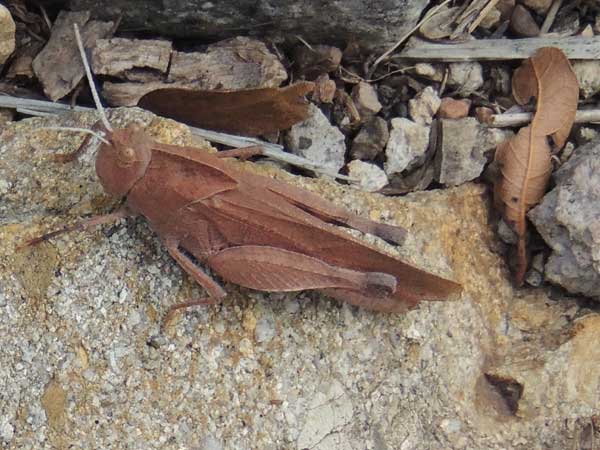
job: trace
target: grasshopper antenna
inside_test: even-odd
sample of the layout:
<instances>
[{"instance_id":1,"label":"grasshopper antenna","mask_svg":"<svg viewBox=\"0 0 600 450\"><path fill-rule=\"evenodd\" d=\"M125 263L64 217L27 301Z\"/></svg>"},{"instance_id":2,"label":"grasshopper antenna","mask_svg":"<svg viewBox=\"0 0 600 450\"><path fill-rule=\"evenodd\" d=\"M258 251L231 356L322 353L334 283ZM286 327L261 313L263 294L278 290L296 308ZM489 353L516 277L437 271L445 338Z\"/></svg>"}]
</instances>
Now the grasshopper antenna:
<instances>
[{"instance_id":1,"label":"grasshopper antenna","mask_svg":"<svg viewBox=\"0 0 600 450\"><path fill-rule=\"evenodd\" d=\"M96 138L106 144L110 146L110 142L105 139L102 134L89 129L84 128L72 127L49 126L45 127L38 128L38 130L51 130L62 131L82 133L88 134Z\"/></svg>"},{"instance_id":2,"label":"grasshopper antenna","mask_svg":"<svg viewBox=\"0 0 600 450\"><path fill-rule=\"evenodd\" d=\"M109 123L104 110L100 101L99 96L94 83L92 76L90 67L87 59L82 41L79 30L78 25L74 23L74 30L77 44L82 60L86 74L86 75L95 104L101 120L105 128L109 131L113 131L113 130Z\"/></svg>"}]
</instances>

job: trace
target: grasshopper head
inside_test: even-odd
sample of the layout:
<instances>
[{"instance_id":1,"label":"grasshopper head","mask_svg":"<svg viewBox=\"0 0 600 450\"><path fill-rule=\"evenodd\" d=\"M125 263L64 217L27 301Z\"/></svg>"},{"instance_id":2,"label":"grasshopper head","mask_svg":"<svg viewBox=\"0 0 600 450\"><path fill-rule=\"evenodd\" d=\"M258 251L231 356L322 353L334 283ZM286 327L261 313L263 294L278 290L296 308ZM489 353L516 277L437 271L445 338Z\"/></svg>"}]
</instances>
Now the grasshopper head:
<instances>
[{"instance_id":1,"label":"grasshopper head","mask_svg":"<svg viewBox=\"0 0 600 450\"><path fill-rule=\"evenodd\" d=\"M123 129L118 129L108 133L107 138L110 144L102 143L96 161L96 172L106 192L115 196L125 196L136 182L143 177L150 162L152 145L152 139L140 128L136 126L130 126Z\"/></svg>"}]
</instances>

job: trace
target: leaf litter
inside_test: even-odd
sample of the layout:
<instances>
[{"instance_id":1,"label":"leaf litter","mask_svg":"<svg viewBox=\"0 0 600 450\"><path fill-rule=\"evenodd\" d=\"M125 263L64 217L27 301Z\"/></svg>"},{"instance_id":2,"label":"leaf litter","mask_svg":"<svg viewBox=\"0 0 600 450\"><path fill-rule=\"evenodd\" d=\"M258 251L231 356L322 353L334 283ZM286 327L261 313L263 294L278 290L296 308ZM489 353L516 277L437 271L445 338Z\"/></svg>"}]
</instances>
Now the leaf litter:
<instances>
[{"instance_id":1,"label":"leaf litter","mask_svg":"<svg viewBox=\"0 0 600 450\"><path fill-rule=\"evenodd\" d=\"M545 47L540 49L516 70L512 82L513 96L519 104L524 105L533 97L537 97L536 112L530 125L521 129L517 135L499 145L496 152L495 159L499 166L501 175L494 186L495 200L506 221L518 235L518 265L515 276L516 283L522 286L527 265L526 238L526 212L540 201L546 190L552 171L552 151L547 137L552 139L557 151L563 147L569 134L574 121L577 108L579 89L578 81L568 60L561 50L551 47Z\"/></svg>"}]
</instances>

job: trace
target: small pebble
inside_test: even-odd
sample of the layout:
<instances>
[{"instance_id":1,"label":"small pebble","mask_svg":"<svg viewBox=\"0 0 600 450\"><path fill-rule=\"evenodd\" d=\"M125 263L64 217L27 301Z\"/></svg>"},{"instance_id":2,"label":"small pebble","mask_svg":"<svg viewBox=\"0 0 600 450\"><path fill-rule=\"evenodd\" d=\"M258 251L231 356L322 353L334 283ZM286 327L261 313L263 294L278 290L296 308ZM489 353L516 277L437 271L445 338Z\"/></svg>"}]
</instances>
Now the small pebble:
<instances>
[{"instance_id":1,"label":"small pebble","mask_svg":"<svg viewBox=\"0 0 600 450\"><path fill-rule=\"evenodd\" d=\"M491 115L492 117L494 115L494 111L490 108L486 107L476 107L475 110L475 116L480 123L484 124L488 124L491 119Z\"/></svg>"},{"instance_id":2,"label":"small pebble","mask_svg":"<svg viewBox=\"0 0 600 450\"><path fill-rule=\"evenodd\" d=\"M8 9L4 5L0 4L0 65L4 64L8 58L13 52L15 49L15 37L16 25Z\"/></svg>"},{"instance_id":3,"label":"small pebble","mask_svg":"<svg viewBox=\"0 0 600 450\"><path fill-rule=\"evenodd\" d=\"M326 167L336 172L343 167L345 160L346 147L345 142L345 137L337 127L333 126L317 106L311 103L309 106L310 110L310 117L304 121L294 125L287 134L286 139L286 144L291 152L308 159L322 167Z\"/></svg>"},{"instance_id":4,"label":"small pebble","mask_svg":"<svg viewBox=\"0 0 600 450\"><path fill-rule=\"evenodd\" d=\"M361 189L367 192L375 192L386 186L389 182L386 173L379 167L377 165L358 160L353 160L347 165L348 171L348 175L353 178L360 180L359 185Z\"/></svg>"},{"instance_id":5,"label":"small pebble","mask_svg":"<svg viewBox=\"0 0 600 450\"><path fill-rule=\"evenodd\" d=\"M477 62L456 62L449 64L448 85L454 87L459 95L466 97L480 89L484 84L482 66Z\"/></svg>"},{"instance_id":6,"label":"small pebble","mask_svg":"<svg viewBox=\"0 0 600 450\"><path fill-rule=\"evenodd\" d=\"M352 98L359 113L362 121L365 121L376 114L381 110L382 106L378 99L377 93L373 85L365 82L360 82L352 89Z\"/></svg>"},{"instance_id":7,"label":"small pebble","mask_svg":"<svg viewBox=\"0 0 600 450\"><path fill-rule=\"evenodd\" d=\"M539 28L528 9L518 3L514 8L510 23L510 29L516 34L521 37L535 37L539 35L541 30Z\"/></svg>"},{"instance_id":8,"label":"small pebble","mask_svg":"<svg viewBox=\"0 0 600 450\"><path fill-rule=\"evenodd\" d=\"M441 104L441 101L436 91L432 87L428 86L416 95L413 99L409 100L409 112L410 116L414 122L424 125L430 125Z\"/></svg>"},{"instance_id":9,"label":"small pebble","mask_svg":"<svg viewBox=\"0 0 600 450\"><path fill-rule=\"evenodd\" d=\"M380 117L375 116L364 124L358 134L354 139L351 147L350 154L353 159L368 160L373 160L383 151L389 139L389 134L387 122Z\"/></svg>"},{"instance_id":10,"label":"small pebble","mask_svg":"<svg viewBox=\"0 0 600 450\"><path fill-rule=\"evenodd\" d=\"M385 172L389 175L411 170L419 166L424 162L426 153L429 145L429 139L430 127L416 123L408 119L402 118L395 118L391 120L392 128L386 149L386 155Z\"/></svg>"},{"instance_id":11,"label":"small pebble","mask_svg":"<svg viewBox=\"0 0 600 450\"><path fill-rule=\"evenodd\" d=\"M438 117L442 118L451 119L459 119L468 116L470 105L471 104L470 100L466 99L457 100L449 97L445 97L441 99L441 103L438 112Z\"/></svg>"},{"instance_id":12,"label":"small pebble","mask_svg":"<svg viewBox=\"0 0 600 450\"><path fill-rule=\"evenodd\" d=\"M571 64L578 80L581 94L586 99L591 97L600 92L600 61L596 60L582 60L578 61L573 61Z\"/></svg>"}]
</instances>

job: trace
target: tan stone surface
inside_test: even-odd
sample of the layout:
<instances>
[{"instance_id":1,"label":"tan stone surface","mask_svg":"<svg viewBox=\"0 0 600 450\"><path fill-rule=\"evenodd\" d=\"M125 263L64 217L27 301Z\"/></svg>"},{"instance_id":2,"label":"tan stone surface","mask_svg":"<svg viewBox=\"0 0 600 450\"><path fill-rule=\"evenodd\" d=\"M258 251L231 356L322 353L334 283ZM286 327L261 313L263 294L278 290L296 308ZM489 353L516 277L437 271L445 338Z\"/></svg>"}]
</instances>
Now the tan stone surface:
<instances>
[{"instance_id":1,"label":"tan stone surface","mask_svg":"<svg viewBox=\"0 0 600 450\"><path fill-rule=\"evenodd\" d=\"M0 66L5 62L15 49L15 34L16 28L15 23L8 9L4 5L0 4Z\"/></svg>"},{"instance_id":2,"label":"tan stone surface","mask_svg":"<svg viewBox=\"0 0 600 450\"><path fill-rule=\"evenodd\" d=\"M269 167L248 167L301 185L371 218L405 226L411 232L403 248L392 247L372 237L364 238L425 269L456 279L465 287L461 297L447 302L427 303L403 316L377 314L340 304L311 293L263 294L224 284L229 295L221 305L187 311L161 333L160 320L170 304L203 294L170 258L141 218L83 233L71 233L18 255L13 248L22 240L84 215L108 210L116 203L104 196L92 170L91 152L75 163L57 166L48 155L75 149L82 137L55 131L34 131L50 124L90 126L96 118L89 114L24 121L8 125L0 136L0 180L7 188L0 195L0 438L6 448L39 448L75 444L88 448L180 448L341 449L543 449L578 448L583 429L598 412L600 320L571 300L553 300L545 290L513 291L497 240L488 221L489 199L484 187L471 184L392 199L324 181L298 178ZM186 128L135 110L120 110L110 119L116 127L137 118L147 125L157 139L180 144L192 142ZM523 387L512 408L503 387ZM494 388L489 377L505 380Z\"/></svg>"}]
</instances>

